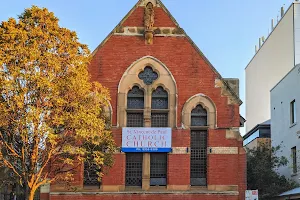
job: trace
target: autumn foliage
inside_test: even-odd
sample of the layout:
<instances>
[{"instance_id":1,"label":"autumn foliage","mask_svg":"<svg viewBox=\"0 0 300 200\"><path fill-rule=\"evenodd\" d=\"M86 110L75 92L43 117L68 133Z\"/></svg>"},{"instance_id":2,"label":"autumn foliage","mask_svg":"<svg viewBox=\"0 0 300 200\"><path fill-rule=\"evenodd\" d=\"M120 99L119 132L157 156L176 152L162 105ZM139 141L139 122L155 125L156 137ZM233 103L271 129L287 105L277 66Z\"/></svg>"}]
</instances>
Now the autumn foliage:
<instances>
[{"instance_id":1,"label":"autumn foliage","mask_svg":"<svg viewBox=\"0 0 300 200\"><path fill-rule=\"evenodd\" d=\"M33 6L22 13L17 20L12 18L2 22L0 26L0 146L0 165L12 171L19 183L25 187L28 194L26 199L32 199L36 189L43 184L63 180L67 182L71 180L74 171L83 161L88 161L97 166L100 177L102 167L112 165L112 154L115 150L112 134L107 128L103 109L110 99L108 90L99 84L90 81L87 69L90 58L90 53L86 45L79 43L76 33L58 25L58 20L51 11Z\"/></svg>"}]
</instances>

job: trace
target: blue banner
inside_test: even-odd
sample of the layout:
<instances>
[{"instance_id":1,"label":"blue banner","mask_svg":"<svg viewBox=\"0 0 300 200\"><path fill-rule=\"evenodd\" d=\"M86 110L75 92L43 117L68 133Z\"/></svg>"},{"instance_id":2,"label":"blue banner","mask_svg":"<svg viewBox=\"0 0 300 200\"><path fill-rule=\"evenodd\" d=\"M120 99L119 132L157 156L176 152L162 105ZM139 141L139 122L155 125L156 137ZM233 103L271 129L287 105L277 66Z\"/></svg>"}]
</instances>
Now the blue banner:
<instances>
[{"instance_id":1,"label":"blue banner","mask_svg":"<svg viewBox=\"0 0 300 200\"><path fill-rule=\"evenodd\" d=\"M173 151L172 150L172 148L121 148L121 151L124 152L165 152L165 153Z\"/></svg>"}]
</instances>

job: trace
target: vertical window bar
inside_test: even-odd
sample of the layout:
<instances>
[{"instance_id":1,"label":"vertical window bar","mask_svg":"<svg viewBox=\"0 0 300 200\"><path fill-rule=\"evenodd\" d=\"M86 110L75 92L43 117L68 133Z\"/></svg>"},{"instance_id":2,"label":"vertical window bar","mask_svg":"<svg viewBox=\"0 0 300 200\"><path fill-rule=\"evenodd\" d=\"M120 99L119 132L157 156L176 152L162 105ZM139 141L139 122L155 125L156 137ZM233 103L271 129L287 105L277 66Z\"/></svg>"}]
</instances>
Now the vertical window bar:
<instances>
[{"instance_id":1,"label":"vertical window bar","mask_svg":"<svg viewBox=\"0 0 300 200\"><path fill-rule=\"evenodd\" d=\"M99 186L100 184L100 182L98 180L97 167L95 164L91 164L90 162L85 162L84 165L84 186Z\"/></svg>"},{"instance_id":2,"label":"vertical window bar","mask_svg":"<svg viewBox=\"0 0 300 200\"><path fill-rule=\"evenodd\" d=\"M165 186L167 182L166 180L167 178L167 154L165 153L151 153L150 156L150 185L153 186Z\"/></svg>"},{"instance_id":3,"label":"vertical window bar","mask_svg":"<svg viewBox=\"0 0 300 200\"><path fill-rule=\"evenodd\" d=\"M143 113L127 113L127 127L143 127L144 125L144 120Z\"/></svg>"},{"instance_id":4,"label":"vertical window bar","mask_svg":"<svg viewBox=\"0 0 300 200\"><path fill-rule=\"evenodd\" d=\"M127 153L126 156L126 186L142 186L142 170L143 154L141 153Z\"/></svg>"},{"instance_id":5,"label":"vertical window bar","mask_svg":"<svg viewBox=\"0 0 300 200\"><path fill-rule=\"evenodd\" d=\"M151 123L152 127L168 127L168 113L152 113L151 116Z\"/></svg>"},{"instance_id":6,"label":"vertical window bar","mask_svg":"<svg viewBox=\"0 0 300 200\"><path fill-rule=\"evenodd\" d=\"M191 161L190 159L191 168L190 166L191 185L198 186L205 186L207 183L207 131L191 131Z\"/></svg>"}]
</instances>

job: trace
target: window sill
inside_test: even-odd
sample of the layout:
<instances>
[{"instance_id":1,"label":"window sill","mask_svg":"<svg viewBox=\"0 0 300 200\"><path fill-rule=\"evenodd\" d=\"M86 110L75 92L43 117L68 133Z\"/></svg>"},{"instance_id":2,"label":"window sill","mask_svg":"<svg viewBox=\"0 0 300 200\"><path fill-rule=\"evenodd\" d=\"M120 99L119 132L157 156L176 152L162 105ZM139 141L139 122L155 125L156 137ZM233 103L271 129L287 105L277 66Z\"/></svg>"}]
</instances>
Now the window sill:
<instances>
[{"instance_id":1,"label":"window sill","mask_svg":"<svg viewBox=\"0 0 300 200\"><path fill-rule=\"evenodd\" d=\"M126 192L135 191L143 191L142 186L125 186L125 192L128 191Z\"/></svg>"},{"instance_id":2,"label":"window sill","mask_svg":"<svg viewBox=\"0 0 300 200\"><path fill-rule=\"evenodd\" d=\"M291 128L295 126L296 124L297 126L297 122L296 122L292 124L291 123L290 128Z\"/></svg>"}]
</instances>

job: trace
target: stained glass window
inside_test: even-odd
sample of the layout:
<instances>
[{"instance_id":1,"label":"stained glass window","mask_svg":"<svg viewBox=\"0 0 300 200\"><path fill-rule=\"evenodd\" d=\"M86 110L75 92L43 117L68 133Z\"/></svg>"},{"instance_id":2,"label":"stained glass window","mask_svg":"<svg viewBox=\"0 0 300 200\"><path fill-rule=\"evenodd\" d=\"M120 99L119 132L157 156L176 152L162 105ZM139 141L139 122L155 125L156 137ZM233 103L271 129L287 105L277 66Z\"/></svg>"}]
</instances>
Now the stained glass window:
<instances>
[{"instance_id":1,"label":"stained glass window","mask_svg":"<svg viewBox=\"0 0 300 200\"><path fill-rule=\"evenodd\" d=\"M159 86L152 93L152 101L151 106L152 110L151 115L151 126L154 127L168 127L168 93L163 87Z\"/></svg>"},{"instance_id":2,"label":"stained glass window","mask_svg":"<svg viewBox=\"0 0 300 200\"><path fill-rule=\"evenodd\" d=\"M207 126L207 111L200 105L197 106L192 110L191 115L191 126Z\"/></svg>"},{"instance_id":3,"label":"stained glass window","mask_svg":"<svg viewBox=\"0 0 300 200\"><path fill-rule=\"evenodd\" d=\"M128 92L127 101L127 127L143 127L144 125L144 116L143 112L144 106L144 91L139 88L140 87L135 86Z\"/></svg>"},{"instance_id":4,"label":"stained glass window","mask_svg":"<svg viewBox=\"0 0 300 200\"><path fill-rule=\"evenodd\" d=\"M148 66L144 68L144 71L140 72L138 76L146 85L150 85L158 78L158 74L154 71L153 71L152 67L151 67Z\"/></svg>"}]
</instances>

